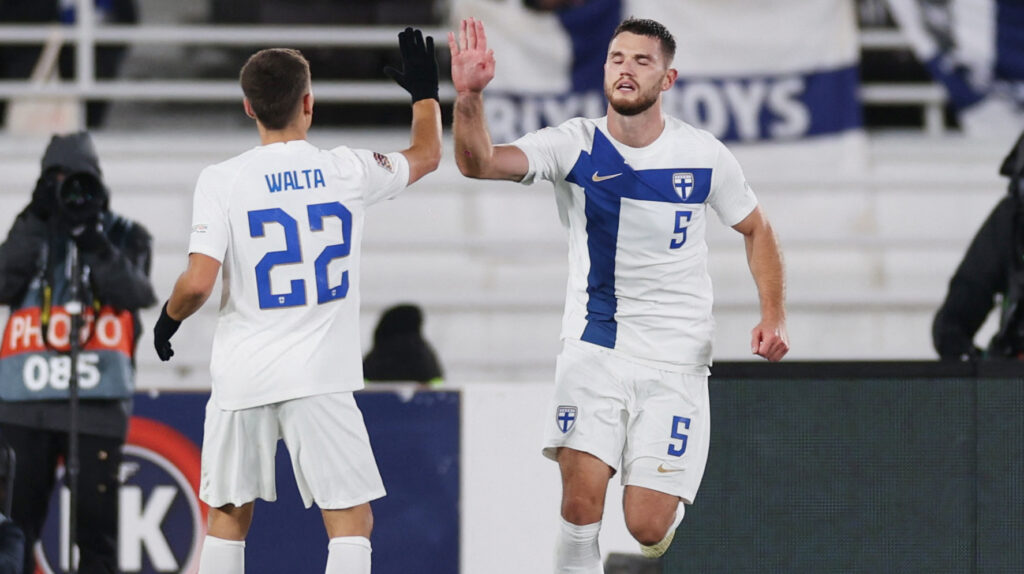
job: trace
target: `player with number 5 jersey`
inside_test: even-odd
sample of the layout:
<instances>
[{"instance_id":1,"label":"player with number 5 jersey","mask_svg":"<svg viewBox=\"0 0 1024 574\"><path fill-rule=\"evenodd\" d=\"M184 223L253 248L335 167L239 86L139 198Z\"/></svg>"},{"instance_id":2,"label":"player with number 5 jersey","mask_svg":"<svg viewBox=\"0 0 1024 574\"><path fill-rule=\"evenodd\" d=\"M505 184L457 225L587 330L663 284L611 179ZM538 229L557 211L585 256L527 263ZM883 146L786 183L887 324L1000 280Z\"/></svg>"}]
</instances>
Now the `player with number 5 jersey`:
<instances>
[{"instance_id":1,"label":"player with number 5 jersey","mask_svg":"<svg viewBox=\"0 0 1024 574\"><path fill-rule=\"evenodd\" d=\"M693 503L704 472L710 437L708 378L713 339L712 288L708 273L705 234L709 208L744 237L750 269L758 288L762 320L752 329L751 352L775 362L788 353L781 254L774 233L733 155L712 135L662 113L661 94L673 86L678 72L671 67L676 42L667 29L656 21L630 18L621 23L612 36L603 68L607 115L596 119L578 118L528 134L507 145L492 145L485 121L482 92L495 74L495 59L480 21L463 20L458 36L449 33L453 82L457 95L454 112L455 157L462 174L472 178L552 182L559 215L569 242L569 274L562 330L563 350L557 358L554 395L550 404L542 453L559 464L562 479L561 526L556 544L555 574L599 574L603 572L598 541L608 480L617 473L624 487L625 523L647 557L661 556L668 547L688 505Z\"/></svg>"},{"instance_id":2,"label":"player with number 5 jersey","mask_svg":"<svg viewBox=\"0 0 1024 574\"><path fill-rule=\"evenodd\" d=\"M254 499L275 500L274 465L277 441L283 439L290 454L298 488L306 506L319 505L329 539L326 573L370 573L372 515L369 502L385 495L362 417L351 393L363 387L359 318L360 247L366 209L393 196L438 167L442 151L437 66L432 39L409 27L399 35L403 69L384 70L412 95L411 146L401 152L383 153L343 146L327 150L315 147L305 139L312 121L313 97L308 63L297 50L264 49L250 58L241 71L245 113L256 121L262 144L201 172L195 189L188 266L177 281L154 330L155 349L163 361L174 355L170 341L182 321L199 309L211 293L218 275L222 273L222 295L211 357L212 394L206 410L199 497L210 506L208 535L201 553L199 574L244 572L244 540L252 520Z\"/></svg>"}]
</instances>

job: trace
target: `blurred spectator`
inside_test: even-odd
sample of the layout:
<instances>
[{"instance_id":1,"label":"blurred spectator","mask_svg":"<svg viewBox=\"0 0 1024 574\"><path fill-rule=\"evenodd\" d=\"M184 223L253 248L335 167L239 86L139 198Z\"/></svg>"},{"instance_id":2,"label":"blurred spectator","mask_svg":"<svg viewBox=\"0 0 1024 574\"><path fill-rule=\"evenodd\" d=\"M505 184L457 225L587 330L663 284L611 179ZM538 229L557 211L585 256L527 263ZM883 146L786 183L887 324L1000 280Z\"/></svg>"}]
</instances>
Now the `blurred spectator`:
<instances>
[{"instance_id":1,"label":"blurred spectator","mask_svg":"<svg viewBox=\"0 0 1024 574\"><path fill-rule=\"evenodd\" d=\"M1000 174L1010 178L1008 194L1002 198L978 231L950 282L947 296L936 315L933 326L933 343L941 358L949 360L968 360L976 358L1024 358L1024 252L1024 139L1023 132L1001 165ZM999 330L984 352L974 345L974 337L996 304L997 296L1001 298Z\"/></svg>"},{"instance_id":2,"label":"blurred spectator","mask_svg":"<svg viewBox=\"0 0 1024 574\"><path fill-rule=\"evenodd\" d=\"M413 304L400 304L387 309L382 315L375 329L373 347L363 360L364 378L369 381L415 381L423 383L438 384L442 381L442 370L434 350L421 334L423 315L421 309Z\"/></svg>"},{"instance_id":3,"label":"blurred spectator","mask_svg":"<svg viewBox=\"0 0 1024 574\"><path fill-rule=\"evenodd\" d=\"M0 0L0 23L7 24L73 24L75 20L74 0ZM41 46L0 46L0 80L21 80L29 78L34 67L42 52ZM95 0L95 13L98 24L133 24L138 22L137 0ZM95 74L98 79L111 79L116 77L122 61L127 50L126 46L106 44L95 49ZM73 79L75 74L75 51L72 45L67 45L60 51L59 66L60 78ZM108 106L107 102L88 102L86 109L87 126L91 127L101 125ZM2 121L6 106L0 101L0 119Z\"/></svg>"}]
</instances>

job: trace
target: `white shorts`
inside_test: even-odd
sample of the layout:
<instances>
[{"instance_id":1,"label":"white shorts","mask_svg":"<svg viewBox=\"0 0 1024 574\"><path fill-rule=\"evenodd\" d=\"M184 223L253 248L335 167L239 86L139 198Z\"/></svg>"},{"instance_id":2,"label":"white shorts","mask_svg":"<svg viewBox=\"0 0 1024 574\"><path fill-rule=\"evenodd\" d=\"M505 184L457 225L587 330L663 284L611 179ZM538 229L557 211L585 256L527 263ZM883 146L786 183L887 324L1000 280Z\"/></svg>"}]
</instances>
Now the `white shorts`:
<instances>
[{"instance_id":1,"label":"white shorts","mask_svg":"<svg viewBox=\"0 0 1024 574\"><path fill-rule=\"evenodd\" d=\"M385 492L361 413L350 391L312 396L246 409L230 411L218 409L212 397L207 405L201 459L200 499L213 508L229 504L239 506L259 498L269 501L276 501L275 460L278 439L283 439L290 456L299 492L307 509L315 502L321 509L345 509L383 497Z\"/></svg>"},{"instance_id":2,"label":"white shorts","mask_svg":"<svg viewBox=\"0 0 1024 574\"><path fill-rule=\"evenodd\" d=\"M622 484L639 486L678 496L688 503L693 503L706 466L710 435L710 415L707 375L665 370L629 359L620 353L585 342L567 340L557 361L555 391L545 432L544 455L554 460L559 447L567 447L594 455L620 474Z\"/></svg>"}]
</instances>

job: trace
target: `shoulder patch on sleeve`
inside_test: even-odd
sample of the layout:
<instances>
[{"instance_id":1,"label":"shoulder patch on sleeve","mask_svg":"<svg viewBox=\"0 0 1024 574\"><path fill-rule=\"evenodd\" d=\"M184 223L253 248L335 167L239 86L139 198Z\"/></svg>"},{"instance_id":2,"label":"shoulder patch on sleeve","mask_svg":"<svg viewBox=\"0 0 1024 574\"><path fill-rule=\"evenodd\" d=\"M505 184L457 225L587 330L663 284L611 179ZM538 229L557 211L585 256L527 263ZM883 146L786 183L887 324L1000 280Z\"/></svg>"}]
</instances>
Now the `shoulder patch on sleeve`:
<instances>
[{"instance_id":1,"label":"shoulder patch on sleeve","mask_svg":"<svg viewBox=\"0 0 1024 574\"><path fill-rule=\"evenodd\" d=\"M389 158L385 155L377 152L373 152L373 156L378 165L383 168L392 173L396 172Z\"/></svg>"}]
</instances>

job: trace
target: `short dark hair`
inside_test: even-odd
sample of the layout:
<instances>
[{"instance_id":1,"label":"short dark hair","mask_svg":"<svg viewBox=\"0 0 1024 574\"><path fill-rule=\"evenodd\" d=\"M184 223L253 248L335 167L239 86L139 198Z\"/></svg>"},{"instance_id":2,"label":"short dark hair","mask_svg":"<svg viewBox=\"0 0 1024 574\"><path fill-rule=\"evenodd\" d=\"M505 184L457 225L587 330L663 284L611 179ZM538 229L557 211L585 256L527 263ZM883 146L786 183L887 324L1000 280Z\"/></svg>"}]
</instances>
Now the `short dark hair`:
<instances>
[{"instance_id":1,"label":"short dark hair","mask_svg":"<svg viewBox=\"0 0 1024 574\"><path fill-rule=\"evenodd\" d=\"M669 63L673 60L676 49L676 43L674 37L665 26L654 20L629 17L618 25L613 34L612 39L625 32L660 39L661 49L666 58Z\"/></svg>"},{"instance_id":2,"label":"short dark hair","mask_svg":"<svg viewBox=\"0 0 1024 574\"><path fill-rule=\"evenodd\" d=\"M257 118L267 129L276 130L284 128L294 119L303 97L310 88L311 75L308 61L298 50L281 48L263 49L253 54L242 68L240 74L240 82L244 95L248 99Z\"/></svg>"}]
</instances>

